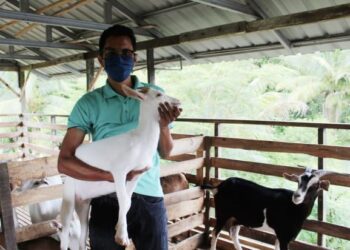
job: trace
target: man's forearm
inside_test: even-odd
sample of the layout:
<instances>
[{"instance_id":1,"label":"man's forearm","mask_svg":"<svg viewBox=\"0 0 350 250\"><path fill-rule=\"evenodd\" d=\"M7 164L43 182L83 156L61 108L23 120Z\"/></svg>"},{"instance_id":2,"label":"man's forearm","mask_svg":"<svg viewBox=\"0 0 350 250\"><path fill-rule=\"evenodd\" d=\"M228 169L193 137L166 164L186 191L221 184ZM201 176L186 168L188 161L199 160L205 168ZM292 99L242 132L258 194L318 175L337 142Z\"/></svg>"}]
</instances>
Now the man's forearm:
<instances>
[{"instance_id":1,"label":"man's forearm","mask_svg":"<svg viewBox=\"0 0 350 250\"><path fill-rule=\"evenodd\" d=\"M77 179L89 181L113 181L112 175L108 172L91 166L85 163L74 156L59 156L58 163L58 170L59 172L67 175Z\"/></svg>"},{"instance_id":2,"label":"man's forearm","mask_svg":"<svg viewBox=\"0 0 350 250\"><path fill-rule=\"evenodd\" d=\"M165 158L169 156L173 147L173 140L170 131L168 127L164 127L160 129L159 147L158 145L160 156L163 158Z\"/></svg>"}]
</instances>

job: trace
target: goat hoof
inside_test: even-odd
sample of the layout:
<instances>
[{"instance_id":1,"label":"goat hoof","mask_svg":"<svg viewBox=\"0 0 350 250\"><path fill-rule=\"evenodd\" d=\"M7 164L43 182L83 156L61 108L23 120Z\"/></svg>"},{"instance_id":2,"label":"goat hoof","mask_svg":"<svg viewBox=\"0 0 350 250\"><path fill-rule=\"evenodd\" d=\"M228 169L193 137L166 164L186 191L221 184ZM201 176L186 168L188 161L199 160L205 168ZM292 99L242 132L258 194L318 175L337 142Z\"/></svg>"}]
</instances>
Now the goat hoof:
<instances>
[{"instance_id":1,"label":"goat hoof","mask_svg":"<svg viewBox=\"0 0 350 250\"><path fill-rule=\"evenodd\" d=\"M115 236L115 242L120 245L122 246L126 246L130 245L130 239L128 238L128 234L123 234L119 235L117 231L117 234Z\"/></svg>"}]
</instances>

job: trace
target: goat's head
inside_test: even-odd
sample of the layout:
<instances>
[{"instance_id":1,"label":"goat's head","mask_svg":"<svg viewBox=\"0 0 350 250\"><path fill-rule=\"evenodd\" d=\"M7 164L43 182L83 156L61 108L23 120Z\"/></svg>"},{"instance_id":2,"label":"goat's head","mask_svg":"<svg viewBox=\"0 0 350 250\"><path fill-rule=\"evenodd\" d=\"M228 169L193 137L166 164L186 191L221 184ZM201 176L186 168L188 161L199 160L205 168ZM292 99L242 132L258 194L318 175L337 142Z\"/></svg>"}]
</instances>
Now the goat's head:
<instances>
[{"instance_id":1,"label":"goat's head","mask_svg":"<svg viewBox=\"0 0 350 250\"><path fill-rule=\"evenodd\" d=\"M298 186L297 190L293 193L292 202L297 205L303 203L313 202L318 195L321 190L328 190L330 183L328 180L321 180L321 177L332 173L327 171L321 170L314 170L307 168L304 173L300 175L291 174L283 173L284 178L289 180L298 182Z\"/></svg>"},{"instance_id":2,"label":"goat's head","mask_svg":"<svg viewBox=\"0 0 350 250\"><path fill-rule=\"evenodd\" d=\"M181 104L179 100L175 98L171 97L160 91L152 88L147 88L147 87L136 89L137 90L132 89L125 85L125 86L122 87L122 91L128 96L139 100L145 103L148 107L152 106L157 112L160 103L164 103L166 102L172 107L179 107Z\"/></svg>"},{"instance_id":3,"label":"goat's head","mask_svg":"<svg viewBox=\"0 0 350 250\"><path fill-rule=\"evenodd\" d=\"M43 178L27 180L22 183L21 187L18 188L18 191L26 191L30 189L44 187L52 185L62 184L62 180L60 176L59 175L55 175L57 176L43 177Z\"/></svg>"}]
</instances>

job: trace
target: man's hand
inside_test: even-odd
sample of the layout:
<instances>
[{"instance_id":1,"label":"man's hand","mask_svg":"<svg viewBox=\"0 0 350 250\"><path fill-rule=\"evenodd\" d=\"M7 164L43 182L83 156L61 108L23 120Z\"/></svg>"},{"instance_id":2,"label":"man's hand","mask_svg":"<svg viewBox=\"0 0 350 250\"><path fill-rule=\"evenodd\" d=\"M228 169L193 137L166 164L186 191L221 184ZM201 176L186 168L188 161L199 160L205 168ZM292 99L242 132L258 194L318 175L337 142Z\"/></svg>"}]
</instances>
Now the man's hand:
<instances>
[{"instance_id":1,"label":"man's hand","mask_svg":"<svg viewBox=\"0 0 350 250\"><path fill-rule=\"evenodd\" d=\"M176 120L177 117L181 114L182 110L181 108L175 107L172 108L169 104L170 103L165 102L164 105L162 102L159 106L158 109L160 116L160 126L161 128L166 127L172 122Z\"/></svg>"}]
</instances>

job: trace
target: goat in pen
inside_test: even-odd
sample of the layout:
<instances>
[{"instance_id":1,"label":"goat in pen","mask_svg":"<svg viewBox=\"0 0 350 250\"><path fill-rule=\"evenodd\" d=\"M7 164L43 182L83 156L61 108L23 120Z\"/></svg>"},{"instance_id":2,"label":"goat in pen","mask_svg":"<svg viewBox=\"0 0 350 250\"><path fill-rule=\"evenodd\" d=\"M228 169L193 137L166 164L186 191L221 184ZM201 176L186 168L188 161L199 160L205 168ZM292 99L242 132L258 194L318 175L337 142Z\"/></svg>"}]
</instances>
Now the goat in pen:
<instances>
[{"instance_id":1,"label":"goat in pen","mask_svg":"<svg viewBox=\"0 0 350 250\"><path fill-rule=\"evenodd\" d=\"M65 180L61 217L63 229L61 235L61 249L67 250L69 239L67 229L75 208L81 223L81 233L79 245L79 249L85 249L88 227L88 223L89 205L92 198L114 192L116 192L119 205L120 206L116 228L115 241L122 245L129 245L130 241L128 237L126 216L131 204L131 196L136 186L138 177L134 177L131 181L126 181L127 174L132 170L137 170L146 166L151 166L153 156L156 152L160 133L158 108L160 103L168 102L172 107L181 105L177 99L170 97L159 91L149 88L144 88L136 90L126 87L125 91L129 96L140 100L139 124L137 128L129 132L97 141L90 144L84 144L78 147L75 154L77 158L97 168L111 172L114 179L114 183L102 181L85 181L79 180L69 177Z\"/></svg>"},{"instance_id":2,"label":"goat in pen","mask_svg":"<svg viewBox=\"0 0 350 250\"><path fill-rule=\"evenodd\" d=\"M275 245L275 250L287 250L290 241L294 240L300 231L305 220L310 215L316 198L321 190L328 190L330 182L326 180L320 180L321 177L329 173L322 170L316 170L306 169L304 173L299 176L295 174L291 175L284 173L283 175L286 179L298 182L298 188L295 192L285 189L273 189L262 186L250 181L239 178L229 178L216 187L212 187L208 185L203 185L202 189L210 189L214 195L215 204L216 224L212 233L211 250L216 250L216 242L221 230L225 227L229 230L230 235L237 250L242 250L238 238L239 230L241 225L253 228L262 228L272 230L276 235L277 239Z\"/></svg>"}]
</instances>

